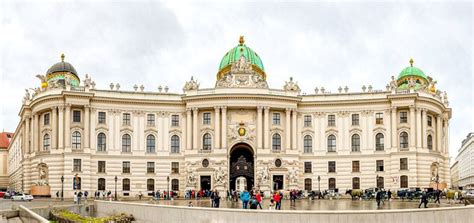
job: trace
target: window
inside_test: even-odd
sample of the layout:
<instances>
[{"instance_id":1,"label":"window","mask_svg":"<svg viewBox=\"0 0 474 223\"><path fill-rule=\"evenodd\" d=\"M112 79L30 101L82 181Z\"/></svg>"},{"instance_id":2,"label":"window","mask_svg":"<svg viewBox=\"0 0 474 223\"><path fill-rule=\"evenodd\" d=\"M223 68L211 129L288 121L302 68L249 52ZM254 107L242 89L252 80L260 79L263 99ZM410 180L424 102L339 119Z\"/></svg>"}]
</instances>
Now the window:
<instances>
[{"instance_id":1,"label":"window","mask_svg":"<svg viewBox=\"0 0 474 223\"><path fill-rule=\"evenodd\" d=\"M77 110L74 110L73 113L73 122L81 122L81 111Z\"/></svg>"},{"instance_id":2,"label":"window","mask_svg":"<svg viewBox=\"0 0 474 223\"><path fill-rule=\"evenodd\" d=\"M376 120L376 124L384 125L383 124L383 113L376 113L375 116Z\"/></svg>"},{"instance_id":3,"label":"window","mask_svg":"<svg viewBox=\"0 0 474 223\"><path fill-rule=\"evenodd\" d=\"M106 173L106 161L98 161L98 173Z\"/></svg>"},{"instance_id":4,"label":"window","mask_svg":"<svg viewBox=\"0 0 474 223\"><path fill-rule=\"evenodd\" d=\"M359 152L360 150L360 136L358 134L354 134L351 139L352 145L351 143L352 152Z\"/></svg>"},{"instance_id":5,"label":"window","mask_svg":"<svg viewBox=\"0 0 474 223\"><path fill-rule=\"evenodd\" d=\"M376 160L376 171L384 171L384 161L382 160Z\"/></svg>"},{"instance_id":6,"label":"window","mask_svg":"<svg viewBox=\"0 0 474 223\"><path fill-rule=\"evenodd\" d=\"M77 175L73 177L73 190L77 190L75 189L80 190L81 188L81 177L78 177Z\"/></svg>"},{"instance_id":7,"label":"window","mask_svg":"<svg viewBox=\"0 0 474 223\"><path fill-rule=\"evenodd\" d=\"M172 179L171 183L172 185L171 184L171 189L174 191L179 191L179 180L177 179Z\"/></svg>"},{"instance_id":8,"label":"window","mask_svg":"<svg viewBox=\"0 0 474 223\"><path fill-rule=\"evenodd\" d=\"M171 165L171 173L175 173L175 174L179 173L179 162L172 162Z\"/></svg>"},{"instance_id":9,"label":"window","mask_svg":"<svg viewBox=\"0 0 474 223\"><path fill-rule=\"evenodd\" d=\"M376 133L376 151L383 151L384 149L384 135L382 133L378 133L377 135Z\"/></svg>"},{"instance_id":10,"label":"window","mask_svg":"<svg viewBox=\"0 0 474 223\"><path fill-rule=\"evenodd\" d=\"M404 175L400 176L400 188L408 188L408 176Z\"/></svg>"},{"instance_id":11,"label":"window","mask_svg":"<svg viewBox=\"0 0 474 223\"><path fill-rule=\"evenodd\" d=\"M333 190L336 188L336 179L334 178L329 178L328 181L328 189Z\"/></svg>"},{"instance_id":12,"label":"window","mask_svg":"<svg viewBox=\"0 0 474 223\"><path fill-rule=\"evenodd\" d=\"M51 144L50 136L49 134L45 134L43 138L43 150L46 151L50 150L50 142Z\"/></svg>"},{"instance_id":13,"label":"window","mask_svg":"<svg viewBox=\"0 0 474 223\"><path fill-rule=\"evenodd\" d=\"M432 117L431 116L427 116L427 125L431 127L432 127Z\"/></svg>"},{"instance_id":14,"label":"window","mask_svg":"<svg viewBox=\"0 0 474 223\"><path fill-rule=\"evenodd\" d=\"M304 173L312 173L312 163L310 162L304 162Z\"/></svg>"},{"instance_id":15,"label":"window","mask_svg":"<svg viewBox=\"0 0 474 223\"><path fill-rule=\"evenodd\" d=\"M408 148L408 134L406 132L402 132L400 135L400 148Z\"/></svg>"},{"instance_id":16,"label":"window","mask_svg":"<svg viewBox=\"0 0 474 223\"><path fill-rule=\"evenodd\" d=\"M174 134L171 138L171 153L179 153L180 151L180 143L179 136L175 135Z\"/></svg>"},{"instance_id":17,"label":"window","mask_svg":"<svg viewBox=\"0 0 474 223\"><path fill-rule=\"evenodd\" d=\"M153 114L147 114L147 126L154 126L155 124L155 115Z\"/></svg>"},{"instance_id":18,"label":"window","mask_svg":"<svg viewBox=\"0 0 474 223\"><path fill-rule=\"evenodd\" d=\"M360 179L359 177L356 177L352 178L352 189L360 189Z\"/></svg>"},{"instance_id":19,"label":"window","mask_svg":"<svg viewBox=\"0 0 474 223\"><path fill-rule=\"evenodd\" d=\"M430 150L434 149L433 148L433 140L431 135L428 135L427 138L427 148Z\"/></svg>"},{"instance_id":20,"label":"window","mask_svg":"<svg viewBox=\"0 0 474 223\"><path fill-rule=\"evenodd\" d=\"M48 113L46 114L44 114L44 125L49 125L50 123L50 114Z\"/></svg>"},{"instance_id":21,"label":"window","mask_svg":"<svg viewBox=\"0 0 474 223\"><path fill-rule=\"evenodd\" d=\"M147 179L147 191L154 191L155 182L154 179Z\"/></svg>"},{"instance_id":22,"label":"window","mask_svg":"<svg viewBox=\"0 0 474 223\"><path fill-rule=\"evenodd\" d=\"M101 124L106 124L106 112L98 112L98 123Z\"/></svg>"},{"instance_id":23,"label":"window","mask_svg":"<svg viewBox=\"0 0 474 223\"><path fill-rule=\"evenodd\" d=\"M128 161L123 161L122 172L123 173L130 173L130 162Z\"/></svg>"},{"instance_id":24,"label":"window","mask_svg":"<svg viewBox=\"0 0 474 223\"><path fill-rule=\"evenodd\" d=\"M211 123L211 113L205 112L207 113L203 113L203 124L206 125L210 125Z\"/></svg>"},{"instance_id":25,"label":"window","mask_svg":"<svg viewBox=\"0 0 474 223\"><path fill-rule=\"evenodd\" d=\"M384 188L384 177L377 177L377 181L376 184L377 188Z\"/></svg>"},{"instance_id":26,"label":"window","mask_svg":"<svg viewBox=\"0 0 474 223\"><path fill-rule=\"evenodd\" d=\"M328 126L335 126L335 115L328 115Z\"/></svg>"},{"instance_id":27,"label":"window","mask_svg":"<svg viewBox=\"0 0 474 223\"><path fill-rule=\"evenodd\" d=\"M336 152L336 137L333 135L329 135L327 139L327 148L328 152Z\"/></svg>"},{"instance_id":28,"label":"window","mask_svg":"<svg viewBox=\"0 0 474 223\"><path fill-rule=\"evenodd\" d=\"M272 118L273 122L272 120L273 125L280 125L280 113L273 113L272 116L273 116ZM288 119L287 121L289 121Z\"/></svg>"},{"instance_id":29,"label":"window","mask_svg":"<svg viewBox=\"0 0 474 223\"><path fill-rule=\"evenodd\" d=\"M97 137L97 150L100 151L106 151L106 135L103 133L99 133Z\"/></svg>"},{"instance_id":30,"label":"window","mask_svg":"<svg viewBox=\"0 0 474 223\"><path fill-rule=\"evenodd\" d=\"M131 120L131 116L130 113L123 113L123 119L122 124L126 126L130 125L131 123L130 118Z\"/></svg>"},{"instance_id":31,"label":"window","mask_svg":"<svg viewBox=\"0 0 474 223\"><path fill-rule=\"evenodd\" d=\"M207 134L204 134L203 139L203 150L211 150L212 139L210 134L209 133L205 133Z\"/></svg>"},{"instance_id":32,"label":"window","mask_svg":"<svg viewBox=\"0 0 474 223\"><path fill-rule=\"evenodd\" d=\"M174 126L179 126L179 115L172 115L171 118L171 125Z\"/></svg>"},{"instance_id":33,"label":"window","mask_svg":"<svg viewBox=\"0 0 474 223\"><path fill-rule=\"evenodd\" d=\"M131 152L131 136L128 134L124 134L122 137L122 152Z\"/></svg>"},{"instance_id":34,"label":"window","mask_svg":"<svg viewBox=\"0 0 474 223\"><path fill-rule=\"evenodd\" d=\"M400 170L408 170L408 158L400 158Z\"/></svg>"},{"instance_id":35,"label":"window","mask_svg":"<svg viewBox=\"0 0 474 223\"><path fill-rule=\"evenodd\" d=\"M122 181L122 190L125 191L130 191L130 179L126 178L125 177Z\"/></svg>"},{"instance_id":36,"label":"window","mask_svg":"<svg viewBox=\"0 0 474 223\"><path fill-rule=\"evenodd\" d=\"M72 149L81 149L81 133L77 131L75 131L74 133L73 131L72 138Z\"/></svg>"},{"instance_id":37,"label":"window","mask_svg":"<svg viewBox=\"0 0 474 223\"><path fill-rule=\"evenodd\" d=\"M304 118L304 126L306 127L310 127L312 124L312 120L311 115L305 115Z\"/></svg>"},{"instance_id":38,"label":"window","mask_svg":"<svg viewBox=\"0 0 474 223\"><path fill-rule=\"evenodd\" d=\"M73 172L81 172L81 159L73 159Z\"/></svg>"},{"instance_id":39,"label":"window","mask_svg":"<svg viewBox=\"0 0 474 223\"><path fill-rule=\"evenodd\" d=\"M106 180L103 178L99 178L98 181L98 190L101 191L105 191L106 189Z\"/></svg>"},{"instance_id":40,"label":"window","mask_svg":"<svg viewBox=\"0 0 474 223\"><path fill-rule=\"evenodd\" d=\"M360 161L352 161L352 172L360 172Z\"/></svg>"},{"instance_id":41,"label":"window","mask_svg":"<svg viewBox=\"0 0 474 223\"><path fill-rule=\"evenodd\" d=\"M400 112L400 123L407 123L408 118L407 116L407 112Z\"/></svg>"},{"instance_id":42,"label":"window","mask_svg":"<svg viewBox=\"0 0 474 223\"><path fill-rule=\"evenodd\" d=\"M304 185L305 185L304 187L306 191L312 191L312 180L310 178L306 178L304 181Z\"/></svg>"},{"instance_id":43,"label":"window","mask_svg":"<svg viewBox=\"0 0 474 223\"><path fill-rule=\"evenodd\" d=\"M147 173L155 173L155 163L153 162L147 162Z\"/></svg>"},{"instance_id":44,"label":"window","mask_svg":"<svg viewBox=\"0 0 474 223\"><path fill-rule=\"evenodd\" d=\"M150 134L150 135L147 136L146 151L148 153L154 153L155 151L155 136Z\"/></svg>"},{"instance_id":45,"label":"window","mask_svg":"<svg viewBox=\"0 0 474 223\"><path fill-rule=\"evenodd\" d=\"M272 150L275 151L281 151L281 136L277 133L275 133L272 137Z\"/></svg>"},{"instance_id":46,"label":"window","mask_svg":"<svg viewBox=\"0 0 474 223\"><path fill-rule=\"evenodd\" d=\"M306 135L304 138L304 153L312 153L312 137L310 135Z\"/></svg>"},{"instance_id":47,"label":"window","mask_svg":"<svg viewBox=\"0 0 474 223\"><path fill-rule=\"evenodd\" d=\"M352 114L352 125L354 126L358 126L359 124L359 114Z\"/></svg>"},{"instance_id":48,"label":"window","mask_svg":"<svg viewBox=\"0 0 474 223\"><path fill-rule=\"evenodd\" d=\"M336 172L336 162L334 161L328 161L328 171L329 173L333 173Z\"/></svg>"}]
</instances>

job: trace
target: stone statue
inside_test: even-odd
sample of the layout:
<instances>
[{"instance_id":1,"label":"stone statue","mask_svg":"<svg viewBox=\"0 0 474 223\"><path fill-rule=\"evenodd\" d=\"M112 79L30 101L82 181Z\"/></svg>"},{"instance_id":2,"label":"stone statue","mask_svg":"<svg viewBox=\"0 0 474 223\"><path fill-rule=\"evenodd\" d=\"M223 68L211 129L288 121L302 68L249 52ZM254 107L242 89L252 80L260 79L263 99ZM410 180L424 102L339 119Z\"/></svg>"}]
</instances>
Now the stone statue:
<instances>
[{"instance_id":1,"label":"stone statue","mask_svg":"<svg viewBox=\"0 0 474 223\"><path fill-rule=\"evenodd\" d=\"M193 76L191 76L191 80L186 82L184 88L183 86L183 91L194 90L200 89L199 88L199 84L198 82L194 80Z\"/></svg>"},{"instance_id":2,"label":"stone statue","mask_svg":"<svg viewBox=\"0 0 474 223\"><path fill-rule=\"evenodd\" d=\"M411 89L415 87L416 86L416 82L414 78L412 77L410 77L408 81L408 88Z\"/></svg>"},{"instance_id":3,"label":"stone statue","mask_svg":"<svg viewBox=\"0 0 474 223\"><path fill-rule=\"evenodd\" d=\"M433 93L437 92L436 91L436 87L435 86L437 83L437 81L434 81L432 77L428 76L428 80L429 82L428 86L428 90Z\"/></svg>"},{"instance_id":4,"label":"stone statue","mask_svg":"<svg viewBox=\"0 0 474 223\"><path fill-rule=\"evenodd\" d=\"M264 166L264 168L263 169L259 171L258 177L259 177L261 185L262 184L267 184L269 181L270 174L268 166Z\"/></svg>"},{"instance_id":5,"label":"stone statue","mask_svg":"<svg viewBox=\"0 0 474 223\"><path fill-rule=\"evenodd\" d=\"M438 165L434 163L431 166L431 180L432 182L436 182L437 178L436 180L438 173Z\"/></svg>"},{"instance_id":6,"label":"stone statue","mask_svg":"<svg viewBox=\"0 0 474 223\"><path fill-rule=\"evenodd\" d=\"M251 67L251 63L245 60L247 59L242 55L241 55L238 61L234 62L231 66L231 73L250 73L252 69Z\"/></svg>"},{"instance_id":7,"label":"stone statue","mask_svg":"<svg viewBox=\"0 0 474 223\"><path fill-rule=\"evenodd\" d=\"M84 83L84 87L88 88L91 87L91 81L92 83L90 76L89 78L88 74L85 75L85 80L83 81Z\"/></svg>"},{"instance_id":8,"label":"stone statue","mask_svg":"<svg viewBox=\"0 0 474 223\"><path fill-rule=\"evenodd\" d=\"M294 91L299 92L301 91L297 83L295 82L293 82L293 78L291 77L290 76L290 81L285 81L284 90L287 91Z\"/></svg>"},{"instance_id":9,"label":"stone statue","mask_svg":"<svg viewBox=\"0 0 474 223\"><path fill-rule=\"evenodd\" d=\"M291 168L293 169L289 170L289 179L290 183L296 184L297 182L298 184L298 173L296 168Z\"/></svg>"},{"instance_id":10,"label":"stone statue","mask_svg":"<svg viewBox=\"0 0 474 223\"><path fill-rule=\"evenodd\" d=\"M25 102L30 100L31 98L30 94L29 89L25 89L25 94L23 98L23 103L25 103Z\"/></svg>"},{"instance_id":11,"label":"stone statue","mask_svg":"<svg viewBox=\"0 0 474 223\"><path fill-rule=\"evenodd\" d=\"M40 164L38 167L39 179L37 183L38 186L47 185L48 183L48 167L44 164Z\"/></svg>"},{"instance_id":12,"label":"stone statue","mask_svg":"<svg viewBox=\"0 0 474 223\"><path fill-rule=\"evenodd\" d=\"M196 177L194 171L192 169L191 165L188 165L187 168L187 182L188 186L190 186L194 187L196 184Z\"/></svg>"},{"instance_id":13,"label":"stone statue","mask_svg":"<svg viewBox=\"0 0 474 223\"><path fill-rule=\"evenodd\" d=\"M396 81L394 76L391 76L390 86L390 90L395 90L397 87L397 81Z\"/></svg>"},{"instance_id":14,"label":"stone statue","mask_svg":"<svg viewBox=\"0 0 474 223\"><path fill-rule=\"evenodd\" d=\"M227 174L225 170L220 167L214 172L214 174L216 185L224 185L226 181L226 176Z\"/></svg>"}]
</instances>

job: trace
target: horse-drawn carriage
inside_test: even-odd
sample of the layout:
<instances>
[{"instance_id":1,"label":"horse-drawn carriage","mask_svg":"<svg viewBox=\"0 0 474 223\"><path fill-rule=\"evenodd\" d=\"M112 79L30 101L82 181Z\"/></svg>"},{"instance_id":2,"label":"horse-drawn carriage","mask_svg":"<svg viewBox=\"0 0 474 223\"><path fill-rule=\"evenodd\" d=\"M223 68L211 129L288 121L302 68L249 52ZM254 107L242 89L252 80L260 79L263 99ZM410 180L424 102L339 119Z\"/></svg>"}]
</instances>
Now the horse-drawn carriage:
<instances>
[{"instance_id":1,"label":"horse-drawn carriage","mask_svg":"<svg viewBox=\"0 0 474 223\"><path fill-rule=\"evenodd\" d=\"M417 199L421 198L422 192L420 188L402 188L404 189L399 189L397 192L397 197L402 199L403 200L407 199L410 200Z\"/></svg>"}]
</instances>

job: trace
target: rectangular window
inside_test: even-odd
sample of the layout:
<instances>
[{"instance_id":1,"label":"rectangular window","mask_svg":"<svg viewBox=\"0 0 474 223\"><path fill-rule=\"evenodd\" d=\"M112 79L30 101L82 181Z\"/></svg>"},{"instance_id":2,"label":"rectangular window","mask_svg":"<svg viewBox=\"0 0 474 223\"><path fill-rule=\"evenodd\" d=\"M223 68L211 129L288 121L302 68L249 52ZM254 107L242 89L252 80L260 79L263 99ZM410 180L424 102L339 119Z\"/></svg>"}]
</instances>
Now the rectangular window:
<instances>
[{"instance_id":1,"label":"rectangular window","mask_svg":"<svg viewBox=\"0 0 474 223\"><path fill-rule=\"evenodd\" d=\"M153 162L147 162L147 173L155 173L155 163Z\"/></svg>"},{"instance_id":2,"label":"rectangular window","mask_svg":"<svg viewBox=\"0 0 474 223\"><path fill-rule=\"evenodd\" d=\"M154 126L155 124L155 115L153 114L147 114L147 126Z\"/></svg>"},{"instance_id":3,"label":"rectangular window","mask_svg":"<svg viewBox=\"0 0 474 223\"><path fill-rule=\"evenodd\" d=\"M352 172L360 172L360 161L352 161Z\"/></svg>"},{"instance_id":4,"label":"rectangular window","mask_svg":"<svg viewBox=\"0 0 474 223\"><path fill-rule=\"evenodd\" d=\"M179 126L179 115L172 115L171 120L171 126Z\"/></svg>"},{"instance_id":5,"label":"rectangular window","mask_svg":"<svg viewBox=\"0 0 474 223\"><path fill-rule=\"evenodd\" d=\"M48 113L44 115L44 125L49 125L50 123L50 114Z\"/></svg>"},{"instance_id":6,"label":"rectangular window","mask_svg":"<svg viewBox=\"0 0 474 223\"><path fill-rule=\"evenodd\" d=\"M81 111L77 110L74 110L73 113L73 122L81 122Z\"/></svg>"},{"instance_id":7,"label":"rectangular window","mask_svg":"<svg viewBox=\"0 0 474 223\"><path fill-rule=\"evenodd\" d=\"M382 125L383 123L383 113L376 113L375 116L376 120L376 124L378 124Z\"/></svg>"},{"instance_id":8,"label":"rectangular window","mask_svg":"<svg viewBox=\"0 0 474 223\"><path fill-rule=\"evenodd\" d=\"M384 161L382 160L376 160L376 171L384 171Z\"/></svg>"},{"instance_id":9,"label":"rectangular window","mask_svg":"<svg viewBox=\"0 0 474 223\"><path fill-rule=\"evenodd\" d=\"M171 173L179 173L179 162L172 162L171 165Z\"/></svg>"},{"instance_id":10,"label":"rectangular window","mask_svg":"<svg viewBox=\"0 0 474 223\"><path fill-rule=\"evenodd\" d=\"M204 113L203 114L203 124L206 125L210 125L211 123L211 113L206 113L208 112Z\"/></svg>"},{"instance_id":11,"label":"rectangular window","mask_svg":"<svg viewBox=\"0 0 474 223\"><path fill-rule=\"evenodd\" d=\"M304 173L312 173L312 163L310 162L304 162Z\"/></svg>"},{"instance_id":12,"label":"rectangular window","mask_svg":"<svg viewBox=\"0 0 474 223\"><path fill-rule=\"evenodd\" d=\"M105 173L106 171L106 161L98 161L98 173Z\"/></svg>"},{"instance_id":13,"label":"rectangular window","mask_svg":"<svg viewBox=\"0 0 474 223\"><path fill-rule=\"evenodd\" d=\"M130 163L129 161L125 161L123 162L122 173L130 173Z\"/></svg>"},{"instance_id":14,"label":"rectangular window","mask_svg":"<svg viewBox=\"0 0 474 223\"><path fill-rule=\"evenodd\" d=\"M408 158L400 158L400 170L408 170Z\"/></svg>"},{"instance_id":15,"label":"rectangular window","mask_svg":"<svg viewBox=\"0 0 474 223\"><path fill-rule=\"evenodd\" d=\"M106 124L106 112L98 112L98 123L101 124Z\"/></svg>"},{"instance_id":16,"label":"rectangular window","mask_svg":"<svg viewBox=\"0 0 474 223\"><path fill-rule=\"evenodd\" d=\"M331 173L335 173L336 171L336 162L334 161L328 161L328 172Z\"/></svg>"},{"instance_id":17,"label":"rectangular window","mask_svg":"<svg viewBox=\"0 0 474 223\"><path fill-rule=\"evenodd\" d=\"M273 121L272 120L273 125L280 125L280 113L273 113L272 115L272 119ZM287 121L289 121L288 119Z\"/></svg>"},{"instance_id":18,"label":"rectangular window","mask_svg":"<svg viewBox=\"0 0 474 223\"><path fill-rule=\"evenodd\" d=\"M335 126L336 125L335 120L335 115L328 115L328 126Z\"/></svg>"},{"instance_id":19,"label":"rectangular window","mask_svg":"<svg viewBox=\"0 0 474 223\"><path fill-rule=\"evenodd\" d=\"M305 115L304 118L304 125L305 127L309 127L312 126L312 119L311 115Z\"/></svg>"},{"instance_id":20,"label":"rectangular window","mask_svg":"<svg viewBox=\"0 0 474 223\"><path fill-rule=\"evenodd\" d=\"M359 124L359 114L352 114L352 125L354 126L358 126Z\"/></svg>"},{"instance_id":21,"label":"rectangular window","mask_svg":"<svg viewBox=\"0 0 474 223\"><path fill-rule=\"evenodd\" d=\"M431 116L427 116L427 125L431 127L432 127L432 117Z\"/></svg>"},{"instance_id":22,"label":"rectangular window","mask_svg":"<svg viewBox=\"0 0 474 223\"><path fill-rule=\"evenodd\" d=\"M74 159L73 162L73 171L76 172L81 172L81 159Z\"/></svg>"},{"instance_id":23,"label":"rectangular window","mask_svg":"<svg viewBox=\"0 0 474 223\"><path fill-rule=\"evenodd\" d=\"M131 120L131 116L130 113L123 113L123 125L129 126L131 123L130 118Z\"/></svg>"},{"instance_id":24,"label":"rectangular window","mask_svg":"<svg viewBox=\"0 0 474 223\"><path fill-rule=\"evenodd\" d=\"M407 123L408 119L407 114L407 112L400 112L400 123Z\"/></svg>"}]
</instances>

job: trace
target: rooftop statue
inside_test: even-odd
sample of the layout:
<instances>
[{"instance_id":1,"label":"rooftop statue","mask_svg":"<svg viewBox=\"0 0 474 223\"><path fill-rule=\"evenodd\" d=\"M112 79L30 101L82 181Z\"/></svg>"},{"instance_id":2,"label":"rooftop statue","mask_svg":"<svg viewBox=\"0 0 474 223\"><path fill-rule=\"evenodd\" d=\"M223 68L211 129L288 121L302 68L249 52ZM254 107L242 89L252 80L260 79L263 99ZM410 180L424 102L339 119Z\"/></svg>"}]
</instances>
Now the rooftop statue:
<instances>
[{"instance_id":1,"label":"rooftop statue","mask_svg":"<svg viewBox=\"0 0 474 223\"><path fill-rule=\"evenodd\" d=\"M291 76L289 81L285 81L284 90L287 91L295 91L299 93L301 90L297 83L293 81L293 79Z\"/></svg>"},{"instance_id":2,"label":"rooftop statue","mask_svg":"<svg viewBox=\"0 0 474 223\"><path fill-rule=\"evenodd\" d=\"M191 80L186 82L184 88L183 86L183 91L195 90L199 89L199 84L198 82L194 80L193 76L191 76Z\"/></svg>"}]
</instances>

